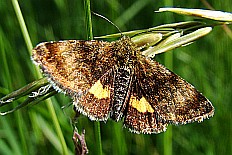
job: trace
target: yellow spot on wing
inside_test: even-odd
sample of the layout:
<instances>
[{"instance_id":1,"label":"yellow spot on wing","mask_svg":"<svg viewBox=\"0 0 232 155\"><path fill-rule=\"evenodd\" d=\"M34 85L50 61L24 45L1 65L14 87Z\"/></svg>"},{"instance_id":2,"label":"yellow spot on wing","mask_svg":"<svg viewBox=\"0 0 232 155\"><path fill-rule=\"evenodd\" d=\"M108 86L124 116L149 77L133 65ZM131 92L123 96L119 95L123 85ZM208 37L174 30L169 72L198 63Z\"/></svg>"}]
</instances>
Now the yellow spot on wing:
<instances>
[{"instance_id":1,"label":"yellow spot on wing","mask_svg":"<svg viewBox=\"0 0 232 155\"><path fill-rule=\"evenodd\" d=\"M93 94L97 99L111 98L110 97L110 91L108 87L105 87L103 90L103 86L100 81L99 79L89 90L89 93Z\"/></svg>"},{"instance_id":2,"label":"yellow spot on wing","mask_svg":"<svg viewBox=\"0 0 232 155\"><path fill-rule=\"evenodd\" d=\"M154 110L144 97L142 97L139 101L136 97L132 96L130 100L130 105L134 108L138 110L140 112L148 112L153 113L154 111Z\"/></svg>"}]
</instances>

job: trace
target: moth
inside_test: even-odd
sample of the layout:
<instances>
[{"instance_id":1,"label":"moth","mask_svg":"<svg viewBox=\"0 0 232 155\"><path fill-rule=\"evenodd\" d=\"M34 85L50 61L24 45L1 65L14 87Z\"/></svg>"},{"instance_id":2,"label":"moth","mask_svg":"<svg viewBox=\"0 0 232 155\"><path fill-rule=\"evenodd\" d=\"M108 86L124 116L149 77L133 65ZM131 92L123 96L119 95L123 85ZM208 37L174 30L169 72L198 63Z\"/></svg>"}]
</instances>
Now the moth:
<instances>
[{"instance_id":1,"label":"moth","mask_svg":"<svg viewBox=\"0 0 232 155\"><path fill-rule=\"evenodd\" d=\"M120 39L112 42L94 40L88 41L74 40L70 40L54 42L46 42L38 44L33 50L32 60L40 67L45 76L47 76L55 89L68 95L72 98L75 110L85 115L92 120L105 121L110 118L116 121L123 120L123 124L131 131L137 133L142 133L147 134L164 132L169 124L174 124L176 125L190 123L195 121L200 122L207 118L212 117L214 113L214 108L210 101L199 92L190 84L180 77L159 63L148 57L144 56L135 43L128 36L124 36Z\"/></svg>"}]
</instances>

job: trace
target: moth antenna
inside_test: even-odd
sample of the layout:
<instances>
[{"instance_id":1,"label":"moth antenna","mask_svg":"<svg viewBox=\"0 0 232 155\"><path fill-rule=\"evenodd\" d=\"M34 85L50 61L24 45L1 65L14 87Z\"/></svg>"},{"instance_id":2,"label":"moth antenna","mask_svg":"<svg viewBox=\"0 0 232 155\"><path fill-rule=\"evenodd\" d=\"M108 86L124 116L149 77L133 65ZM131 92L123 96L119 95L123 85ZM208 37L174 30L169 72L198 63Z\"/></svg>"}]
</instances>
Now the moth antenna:
<instances>
[{"instance_id":1,"label":"moth antenna","mask_svg":"<svg viewBox=\"0 0 232 155\"><path fill-rule=\"evenodd\" d=\"M104 16L99 14L92 11L91 11L94 15L98 16L104 19L110 23L117 28L117 29L121 34L122 36L122 32L116 24L115 24L107 18Z\"/></svg>"}]
</instances>

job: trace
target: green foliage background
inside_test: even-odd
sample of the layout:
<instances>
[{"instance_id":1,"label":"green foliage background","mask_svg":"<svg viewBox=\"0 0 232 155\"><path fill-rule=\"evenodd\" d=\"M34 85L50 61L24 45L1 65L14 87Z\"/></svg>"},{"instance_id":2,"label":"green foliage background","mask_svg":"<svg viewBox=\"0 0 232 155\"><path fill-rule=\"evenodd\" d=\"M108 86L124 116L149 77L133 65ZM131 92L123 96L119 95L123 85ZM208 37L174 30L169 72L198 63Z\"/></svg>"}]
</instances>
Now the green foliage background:
<instances>
[{"instance_id":1,"label":"green foliage background","mask_svg":"<svg viewBox=\"0 0 232 155\"><path fill-rule=\"evenodd\" d=\"M196 123L190 124L183 126L175 126L169 127L167 132L156 135L142 135L132 134L122 127L122 122L117 123L110 120L106 123L100 122L103 154L154 154L176 154L180 155L191 154L205 155L218 154L232 154L232 130L231 119L232 99L231 95L232 85L231 76L232 78L232 41L222 27L216 27L211 34L194 43L189 46L174 50L175 51L157 55L156 60L164 64L170 69L191 83L207 97L211 100L216 109L214 117L200 124ZM49 112L45 104L43 102L37 105L25 108L6 116L0 116L0 154L8 155L15 154L63 154L62 148ZM33 45L44 41L70 39L87 39L85 20L84 0L53 0L49 1L45 0L20 0L19 2ZM0 0L0 98L8 93L21 87L32 81L36 80L35 75L34 65L31 61L11 1L7 0ZM91 0L91 10L107 17L112 21L123 31L148 28L162 24L180 21L192 20L192 18L168 13L154 13L158 8L170 6L190 8L207 8L202 1L140 0L95 0ZM71 112L72 108L62 111L61 107L71 102L69 98L61 94L51 98L56 113L70 154L74 153L74 148L72 140L73 129L70 122ZM86 131L86 140L90 154L97 154L98 149L96 145L93 122L83 116L79 118L77 125L80 131L84 128ZM116 28L99 17L93 16L92 20L94 36L109 34L118 32ZM232 12L232 6L230 0L216 1L207 1L217 10ZM0 111L4 111L12 107L7 106L0 109ZM20 100L14 103L15 106L24 100Z\"/></svg>"}]
</instances>

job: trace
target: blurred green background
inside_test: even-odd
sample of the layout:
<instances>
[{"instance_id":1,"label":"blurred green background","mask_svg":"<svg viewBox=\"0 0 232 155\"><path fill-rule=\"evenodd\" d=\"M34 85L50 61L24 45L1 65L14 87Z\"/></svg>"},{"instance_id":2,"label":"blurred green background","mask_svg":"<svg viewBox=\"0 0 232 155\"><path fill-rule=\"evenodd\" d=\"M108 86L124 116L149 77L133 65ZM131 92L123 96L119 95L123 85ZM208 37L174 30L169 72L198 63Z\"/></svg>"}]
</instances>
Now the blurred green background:
<instances>
[{"instance_id":1,"label":"blurred green background","mask_svg":"<svg viewBox=\"0 0 232 155\"><path fill-rule=\"evenodd\" d=\"M220 154L227 155L232 154L232 127L231 123L232 117L231 113L232 105L231 88L232 90L232 51L232 41L222 27L216 27L210 34L205 37L186 47L180 48L157 56L156 60L164 64L169 68L192 84L209 99L215 107L215 115L214 117L199 124L195 123L182 126L175 126L169 127L167 132L156 135L139 135L131 133L126 129L122 128L122 122L117 123L110 120L106 123L100 122L103 154L135 154L147 154L152 155L173 154L184 155L188 154L207 155ZM27 107L6 116L0 116L0 154L6 155L19 154L62 154L62 147L56 132L51 115L48 111L47 107L43 102L37 105ZM86 39L87 34L85 20L84 0L20 0L19 3L34 47L40 42L53 40L74 39ZM31 61L17 18L10 0L0 0L0 98L9 93L37 79L35 75L34 65ZM162 24L181 21L193 20L193 18L176 15L169 13L154 13L158 8L163 7L207 8L203 0L201 1L141 0L91 0L91 10L107 17L123 31L148 28ZM70 99L61 94L51 98L64 137L70 154L74 153L74 147L72 139L73 131L70 121L71 114L71 108L63 111L61 107L70 103ZM96 154L98 149L96 146L96 140L94 134L94 123L83 116L78 119L78 129L86 129L86 141L90 154ZM92 16L93 32L94 36L104 35L118 32L116 28L100 17ZM215 1L207 1L217 10L232 12L231 0ZM0 111L10 110L11 106L0 108ZM24 100L20 100L13 105L16 105Z\"/></svg>"}]
</instances>

